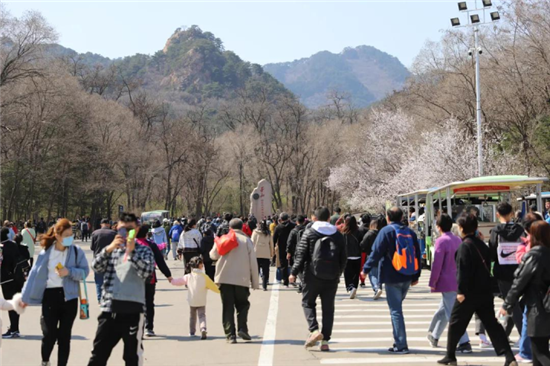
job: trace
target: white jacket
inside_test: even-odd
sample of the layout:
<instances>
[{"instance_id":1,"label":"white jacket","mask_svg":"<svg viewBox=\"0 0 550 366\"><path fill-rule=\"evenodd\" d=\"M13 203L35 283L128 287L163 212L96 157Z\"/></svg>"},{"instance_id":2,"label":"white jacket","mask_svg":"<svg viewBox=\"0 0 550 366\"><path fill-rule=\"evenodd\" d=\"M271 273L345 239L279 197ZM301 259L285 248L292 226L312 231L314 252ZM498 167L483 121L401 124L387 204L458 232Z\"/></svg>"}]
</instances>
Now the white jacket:
<instances>
[{"instance_id":1,"label":"white jacket","mask_svg":"<svg viewBox=\"0 0 550 366\"><path fill-rule=\"evenodd\" d=\"M10 300L5 300L4 298L0 298L0 310L8 311L15 310L18 314L22 314L24 312L24 308L21 305L21 294L19 293L15 295L14 295L12 299ZM0 332L3 332L2 327L2 320L0 316ZM1 345L1 336L0 338L0 347Z\"/></svg>"},{"instance_id":2,"label":"white jacket","mask_svg":"<svg viewBox=\"0 0 550 366\"><path fill-rule=\"evenodd\" d=\"M178 249L183 249L188 252L200 252L200 245L202 238L201 233L196 229L192 229L182 233L179 240L178 245Z\"/></svg>"},{"instance_id":3,"label":"white jacket","mask_svg":"<svg viewBox=\"0 0 550 366\"><path fill-rule=\"evenodd\" d=\"M193 269L191 273L185 275L181 278L177 278L172 280L172 285L177 286L181 286L186 285L188 289L188 294L187 299L190 307L202 307L206 306L207 298L207 291L208 289L206 276L203 270L197 269Z\"/></svg>"}]
</instances>

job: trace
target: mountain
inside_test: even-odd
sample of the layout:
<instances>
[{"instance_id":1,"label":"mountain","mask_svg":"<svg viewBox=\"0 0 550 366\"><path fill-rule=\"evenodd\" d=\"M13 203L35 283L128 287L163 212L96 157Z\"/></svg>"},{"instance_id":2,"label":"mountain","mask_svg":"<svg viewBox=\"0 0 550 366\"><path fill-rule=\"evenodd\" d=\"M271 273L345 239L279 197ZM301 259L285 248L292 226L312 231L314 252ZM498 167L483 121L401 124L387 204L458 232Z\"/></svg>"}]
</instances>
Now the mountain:
<instances>
[{"instance_id":1,"label":"mountain","mask_svg":"<svg viewBox=\"0 0 550 366\"><path fill-rule=\"evenodd\" d=\"M335 90L341 93L349 93L355 106L360 107L365 107L374 102L382 99L395 90L400 90L410 73L407 69L397 58L370 46L361 46L354 48L345 48L341 53L336 54L326 51L319 52L310 57L290 62L266 64L263 69L272 75L301 99L302 103L311 108L315 108L327 104L327 96L330 92Z\"/></svg>"},{"instance_id":2,"label":"mountain","mask_svg":"<svg viewBox=\"0 0 550 366\"><path fill-rule=\"evenodd\" d=\"M204 32L197 26L192 26L186 29L178 28L168 39L163 48L152 55L138 54L118 59L109 59L93 53L79 54L72 50L58 45L48 45L48 51L52 56L79 57L83 64L90 66L107 67L112 65L116 66L119 75L126 79L139 79L144 90L152 92L158 97L168 102L172 102L176 104L194 104L209 99L231 99L237 97L237 91L245 88L254 90L260 87L268 91L268 95L273 96L280 94L291 94L284 86L269 74L264 72L262 66L244 61L232 51L225 50L222 41L210 32Z\"/></svg>"}]
</instances>

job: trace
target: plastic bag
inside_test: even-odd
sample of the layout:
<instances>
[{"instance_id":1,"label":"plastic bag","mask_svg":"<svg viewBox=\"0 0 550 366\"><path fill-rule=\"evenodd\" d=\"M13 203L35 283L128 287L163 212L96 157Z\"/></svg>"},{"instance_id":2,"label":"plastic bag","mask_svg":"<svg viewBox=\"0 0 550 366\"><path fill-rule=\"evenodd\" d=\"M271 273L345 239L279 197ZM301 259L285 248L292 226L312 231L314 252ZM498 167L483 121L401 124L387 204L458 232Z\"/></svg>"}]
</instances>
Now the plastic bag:
<instances>
[{"instance_id":1,"label":"plastic bag","mask_svg":"<svg viewBox=\"0 0 550 366\"><path fill-rule=\"evenodd\" d=\"M230 230L228 234L215 238L215 244L219 255L224 256L239 245L237 237L235 231Z\"/></svg>"}]
</instances>

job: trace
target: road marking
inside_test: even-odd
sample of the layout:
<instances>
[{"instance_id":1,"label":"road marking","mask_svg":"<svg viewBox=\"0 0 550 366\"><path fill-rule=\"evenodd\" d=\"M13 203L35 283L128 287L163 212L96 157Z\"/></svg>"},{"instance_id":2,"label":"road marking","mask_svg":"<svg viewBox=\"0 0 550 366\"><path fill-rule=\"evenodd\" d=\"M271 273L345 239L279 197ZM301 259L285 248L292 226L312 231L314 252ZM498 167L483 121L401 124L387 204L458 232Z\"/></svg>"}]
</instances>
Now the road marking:
<instances>
[{"instance_id":1,"label":"road marking","mask_svg":"<svg viewBox=\"0 0 550 366\"><path fill-rule=\"evenodd\" d=\"M262 366L269 366L273 365L275 341L276 339L276 330L278 310L279 294L279 284L275 284L272 289L266 323L258 364Z\"/></svg>"},{"instance_id":2,"label":"road marking","mask_svg":"<svg viewBox=\"0 0 550 366\"><path fill-rule=\"evenodd\" d=\"M382 333L386 332L391 333L394 331L389 323L390 327L383 329L339 329L333 330L333 333ZM423 328L412 328L406 327L406 334L413 333L428 333L427 327ZM472 328L466 329L471 332L475 332L475 327L470 327ZM406 325L410 323L405 322ZM383 323L386 324L388 323Z\"/></svg>"},{"instance_id":3,"label":"road marking","mask_svg":"<svg viewBox=\"0 0 550 366\"><path fill-rule=\"evenodd\" d=\"M420 364L435 364L437 360L441 359L443 355L436 357L410 356L406 356L387 358L381 358L377 357L375 358L343 358L339 359L335 358L329 359L322 359L320 364L394 364L413 364L411 363ZM461 364L469 365L470 364L481 364L485 365L489 363L498 363L502 364L504 358L498 357L460 357L459 360Z\"/></svg>"},{"instance_id":4,"label":"road marking","mask_svg":"<svg viewBox=\"0 0 550 366\"><path fill-rule=\"evenodd\" d=\"M386 337L366 338L337 338L331 339L330 343L365 343L384 342L388 341L393 343L393 337L390 335ZM407 337L407 342L416 341L427 341L426 337ZM447 337L442 337L438 340L441 342L447 340ZM409 348L414 349L412 346Z\"/></svg>"},{"instance_id":5,"label":"road marking","mask_svg":"<svg viewBox=\"0 0 550 366\"><path fill-rule=\"evenodd\" d=\"M391 321L389 320L385 320L387 321L378 321L380 322L374 321L352 321L334 322L334 325L387 325L391 325ZM409 325L430 325L432 321L407 321L406 319L405 324L407 327L407 331ZM407 319L409 318L408 316Z\"/></svg>"}]
</instances>

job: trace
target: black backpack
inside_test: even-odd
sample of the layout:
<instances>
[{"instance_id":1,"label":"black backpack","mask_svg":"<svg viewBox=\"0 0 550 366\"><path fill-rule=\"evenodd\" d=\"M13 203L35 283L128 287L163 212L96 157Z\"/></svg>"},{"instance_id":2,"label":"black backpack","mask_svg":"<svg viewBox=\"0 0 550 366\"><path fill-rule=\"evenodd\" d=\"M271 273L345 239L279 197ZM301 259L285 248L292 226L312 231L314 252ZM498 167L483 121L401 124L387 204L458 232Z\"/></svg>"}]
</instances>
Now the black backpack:
<instances>
[{"instance_id":1,"label":"black backpack","mask_svg":"<svg viewBox=\"0 0 550 366\"><path fill-rule=\"evenodd\" d=\"M337 244L332 236L325 236L320 238L315 242L310 267L314 276L322 280L333 280L338 279L341 273L340 264L340 255L341 247Z\"/></svg>"}]
</instances>

